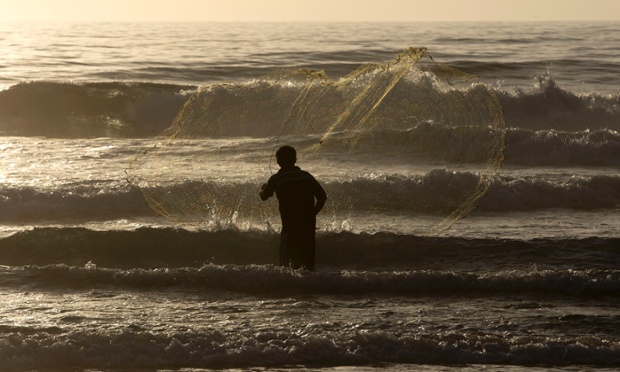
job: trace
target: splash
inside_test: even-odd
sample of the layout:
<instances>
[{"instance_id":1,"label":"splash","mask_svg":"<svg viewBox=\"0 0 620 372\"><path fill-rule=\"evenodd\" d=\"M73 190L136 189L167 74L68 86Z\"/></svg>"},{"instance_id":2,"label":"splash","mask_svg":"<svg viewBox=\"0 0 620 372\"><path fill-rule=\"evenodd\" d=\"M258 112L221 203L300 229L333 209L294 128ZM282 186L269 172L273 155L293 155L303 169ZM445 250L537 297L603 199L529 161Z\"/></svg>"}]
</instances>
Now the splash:
<instances>
[{"instance_id":1,"label":"splash","mask_svg":"<svg viewBox=\"0 0 620 372\"><path fill-rule=\"evenodd\" d=\"M141 190L150 206L159 213L179 222L210 225L277 222L277 209L259 202L257 190L269 175L266 171L267 165L273 174L273 154L280 145L289 144L297 148L300 164L312 172L323 184L330 198L323 215L340 221L375 214L405 213L423 213L429 220L428 231L436 233L446 229L474 209L487 190L503 160L505 125L501 106L493 93L474 76L435 62L426 55L426 48L409 48L387 63L363 65L346 77L331 80L324 72L306 69L284 69L259 79L237 83L211 85L203 88L187 101L170 127L162 133L157 144L137 156L127 171L129 183ZM462 168L467 168L466 176L458 176ZM426 195L415 194L417 190L426 190ZM419 183L434 183L430 188Z\"/></svg>"}]
</instances>

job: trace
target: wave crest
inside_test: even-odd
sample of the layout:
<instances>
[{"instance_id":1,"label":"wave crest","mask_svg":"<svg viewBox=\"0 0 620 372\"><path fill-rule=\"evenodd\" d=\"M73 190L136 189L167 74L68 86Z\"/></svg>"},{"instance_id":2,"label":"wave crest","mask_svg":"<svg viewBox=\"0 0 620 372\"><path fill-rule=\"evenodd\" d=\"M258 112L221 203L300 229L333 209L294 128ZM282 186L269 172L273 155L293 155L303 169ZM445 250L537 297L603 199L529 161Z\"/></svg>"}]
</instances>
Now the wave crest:
<instances>
[{"instance_id":1,"label":"wave crest","mask_svg":"<svg viewBox=\"0 0 620 372\"><path fill-rule=\"evenodd\" d=\"M0 133L4 135L23 136L40 136L64 138L114 137L147 137L157 135L170 124L195 87L148 83L70 83L41 81L18 84L0 92Z\"/></svg>"}]
</instances>

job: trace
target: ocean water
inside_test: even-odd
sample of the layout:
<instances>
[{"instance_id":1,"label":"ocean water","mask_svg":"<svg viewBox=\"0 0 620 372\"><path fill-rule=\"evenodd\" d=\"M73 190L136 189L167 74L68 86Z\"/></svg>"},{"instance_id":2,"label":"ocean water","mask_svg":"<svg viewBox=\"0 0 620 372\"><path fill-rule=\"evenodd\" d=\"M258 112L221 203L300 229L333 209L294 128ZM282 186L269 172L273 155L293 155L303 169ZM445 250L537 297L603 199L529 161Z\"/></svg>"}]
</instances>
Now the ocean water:
<instances>
[{"instance_id":1,"label":"ocean water","mask_svg":"<svg viewBox=\"0 0 620 372\"><path fill-rule=\"evenodd\" d=\"M0 371L206 370L210 369L370 371L378 369L435 371L614 370L620 367L620 57L620 23L588 23L196 24L5 23L0 25L0 321ZM480 174L477 162L447 151L462 132L437 130L433 123L417 123L405 132L378 131L365 144L372 154L385 154L395 139L421 138L440 155L413 163L406 157L354 155L337 148L326 163L302 156L299 163L324 184L330 198L317 223L317 272L295 271L277 266L278 226L275 202L261 203L250 196L276 170L270 152L284 138L269 136L200 137L180 140L154 164L137 162L150 178L148 186L135 183L131 166L163 139L159 136L195 94L213 86L250 86L265 76L290 68L321 70L338 80L364 64L388 62L408 47L425 47L431 60L479 77L501 106L505 123L502 167L491 172L489 188L465 217L439 230L430 228L445 208L445 185L455 185L454 193ZM206 185L239 197L236 209L251 208L252 219L233 213L186 222L156 214L145 195L181 195ZM334 190L345 184L350 208L336 209L343 197ZM300 145L315 138L288 139Z\"/></svg>"}]
</instances>

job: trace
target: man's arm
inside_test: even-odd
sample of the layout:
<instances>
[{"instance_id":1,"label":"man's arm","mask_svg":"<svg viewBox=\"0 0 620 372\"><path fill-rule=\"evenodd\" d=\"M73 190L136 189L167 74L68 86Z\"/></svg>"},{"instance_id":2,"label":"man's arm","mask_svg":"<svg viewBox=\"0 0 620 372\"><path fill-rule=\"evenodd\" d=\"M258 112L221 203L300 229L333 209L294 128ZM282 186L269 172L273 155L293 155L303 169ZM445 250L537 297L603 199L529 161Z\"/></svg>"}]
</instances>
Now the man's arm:
<instances>
[{"instance_id":1,"label":"man's arm","mask_svg":"<svg viewBox=\"0 0 620 372\"><path fill-rule=\"evenodd\" d=\"M261 189L259 193L261 200L266 201L269 197L273 196L274 192L273 188L269 185L269 181L268 183L262 185Z\"/></svg>"},{"instance_id":2,"label":"man's arm","mask_svg":"<svg viewBox=\"0 0 620 372\"><path fill-rule=\"evenodd\" d=\"M322 187L318 182L319 181L314 180L315 184L315 190L314 195L316 199L315 207L314 212L315 210L315 215L319 213L323 208L327 199L327 195Z\"/></svg>"}]
</instances>

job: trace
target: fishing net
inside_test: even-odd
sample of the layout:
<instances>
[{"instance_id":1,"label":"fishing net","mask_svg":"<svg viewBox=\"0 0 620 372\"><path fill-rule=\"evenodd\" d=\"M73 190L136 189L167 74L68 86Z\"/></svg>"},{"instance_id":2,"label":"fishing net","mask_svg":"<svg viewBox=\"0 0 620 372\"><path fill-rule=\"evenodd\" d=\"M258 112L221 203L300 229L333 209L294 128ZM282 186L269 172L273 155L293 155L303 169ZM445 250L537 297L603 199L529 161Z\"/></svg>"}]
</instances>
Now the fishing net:
<instances>
[{"instance_id":1,"label":"fishing net","mask_svg":"<svg viewBox=\"0 0 620 372\"><path fill-rule=\"evenodd\" d=\"M442 231L469 213L488 189L497 170L502 165L505 128L501 106L491 91L474 76L435 62L427 56L425 48L409 48L388 63L363 65L345 77L331 80L324 72L306 69L283 69L262 78L241 82L205 86L189 99L172 124L157 140L157 144L139 154L127 170L129 183L141 190L150 206L159 213L176 221L207 226L216 225L254 226L279 221L277 202L261 202L258 193L260 186L278 169L274 157L275 150L286 143L297 149L298 165L312 173L324 187L329 199L320 217L324 221L352 221L380 215L419 216L428 222L425 228L432 232Z\"/></svg>"}]
</instances>

